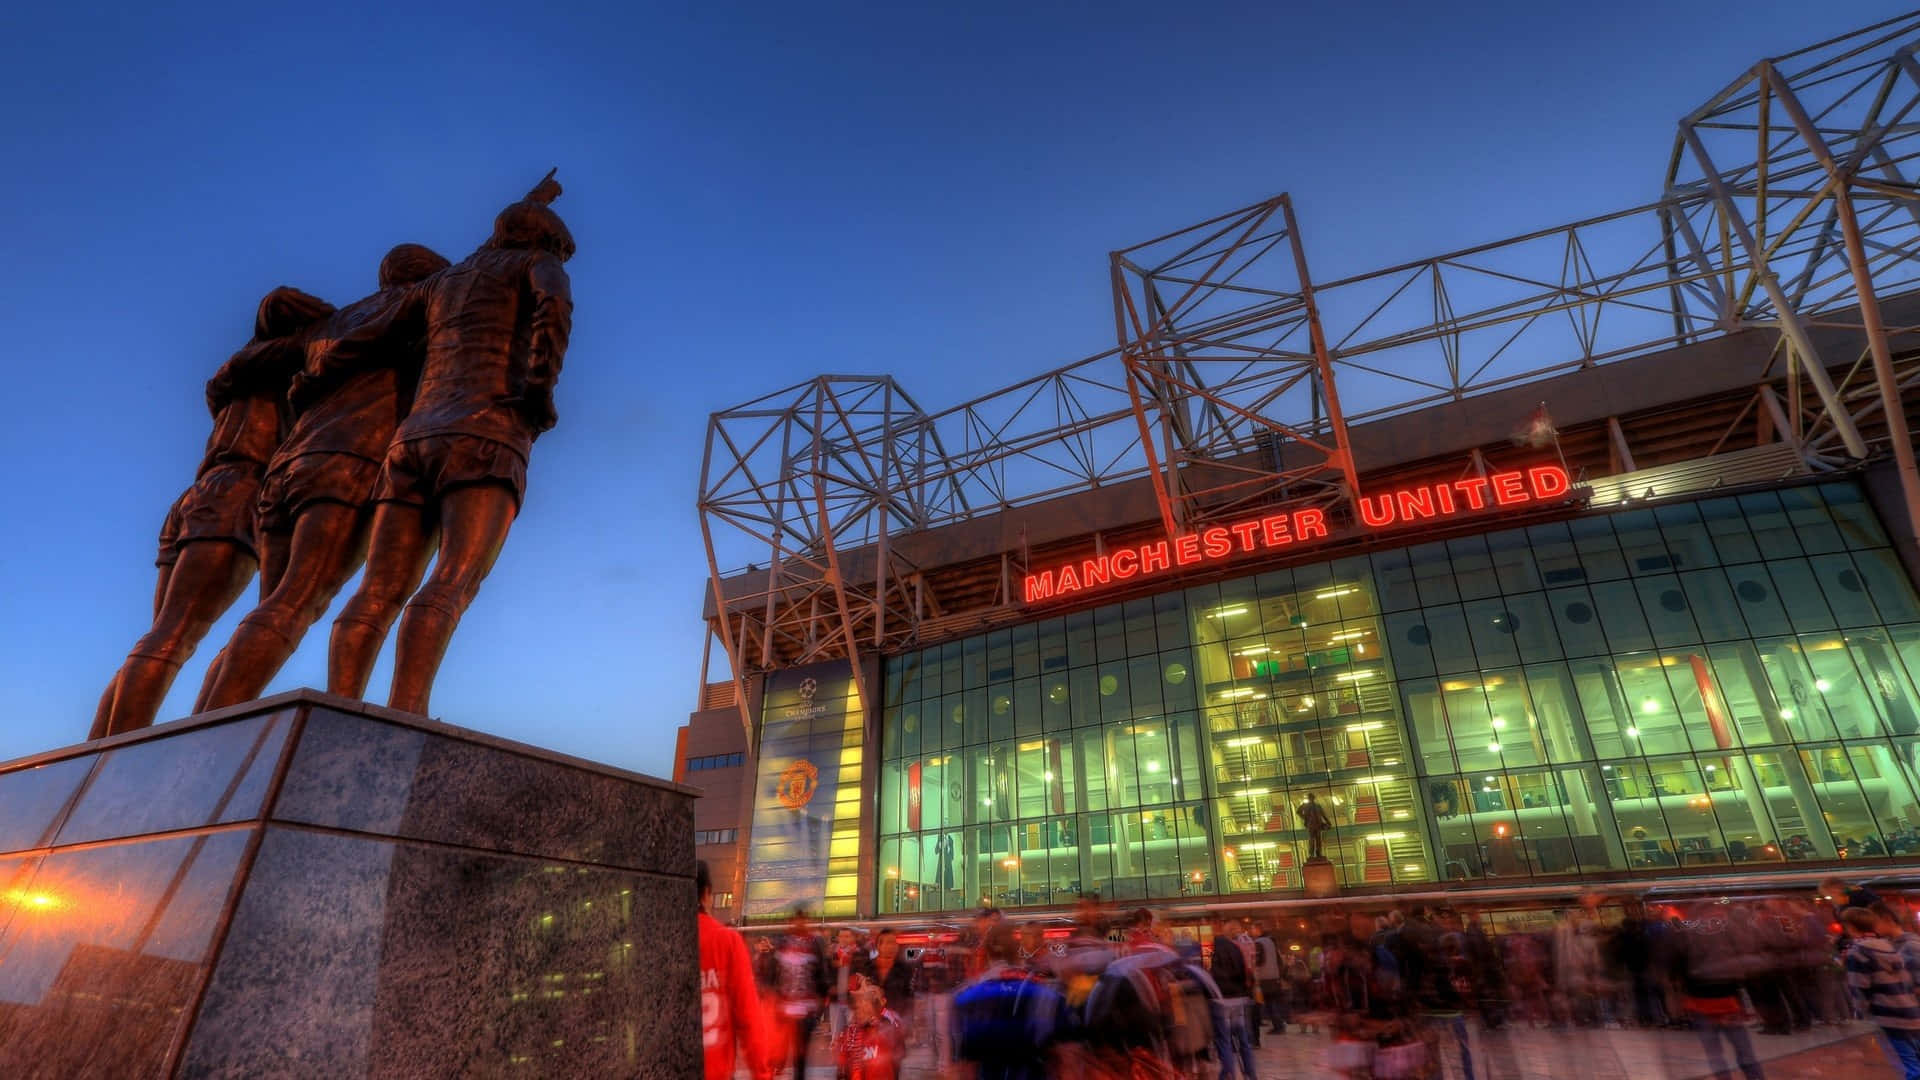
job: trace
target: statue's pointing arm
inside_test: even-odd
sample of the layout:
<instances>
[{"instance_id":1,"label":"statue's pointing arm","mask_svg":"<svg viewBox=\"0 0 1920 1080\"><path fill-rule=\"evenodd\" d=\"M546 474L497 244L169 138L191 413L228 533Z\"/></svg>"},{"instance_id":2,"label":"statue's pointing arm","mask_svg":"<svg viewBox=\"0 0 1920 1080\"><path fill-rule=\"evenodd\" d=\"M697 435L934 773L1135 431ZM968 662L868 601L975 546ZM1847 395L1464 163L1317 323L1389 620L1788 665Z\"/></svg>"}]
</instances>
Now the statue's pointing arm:
<instances>
[{"instance_id":1,"label":"statue's pointing arm","mask_svg":"<svg viewBox=\"0 0 1920 1080\"><path fill-rule=\"evenodd\" d=\"M522 395L529 419L539 432L551 429L557 419L552 394L559 376L570 337L573 306L569 278L558 256L543 253L533 260L529 268L530 285L533 299L526 384Z\"/></svg>"}]
</instances>

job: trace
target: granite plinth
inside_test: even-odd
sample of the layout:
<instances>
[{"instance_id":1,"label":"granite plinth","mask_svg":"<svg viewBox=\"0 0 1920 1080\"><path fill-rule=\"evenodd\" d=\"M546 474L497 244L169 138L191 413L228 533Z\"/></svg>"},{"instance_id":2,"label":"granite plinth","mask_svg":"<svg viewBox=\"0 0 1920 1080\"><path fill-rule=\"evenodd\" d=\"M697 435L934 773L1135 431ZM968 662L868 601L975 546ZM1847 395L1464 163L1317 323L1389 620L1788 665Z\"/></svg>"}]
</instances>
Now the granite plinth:
<instances>
[{"instance_id":1,"label":"granite plinth","mask_svg":"<svg viewBox=\"0 0 1920 1080\"><path fill-rule=\"evenodd\" d=\"M702 1072L690 789L314 691L301 691L0 766L0 1076L34 1078L554 1076L697 1078Z\"/></svg>"}]
</instances>

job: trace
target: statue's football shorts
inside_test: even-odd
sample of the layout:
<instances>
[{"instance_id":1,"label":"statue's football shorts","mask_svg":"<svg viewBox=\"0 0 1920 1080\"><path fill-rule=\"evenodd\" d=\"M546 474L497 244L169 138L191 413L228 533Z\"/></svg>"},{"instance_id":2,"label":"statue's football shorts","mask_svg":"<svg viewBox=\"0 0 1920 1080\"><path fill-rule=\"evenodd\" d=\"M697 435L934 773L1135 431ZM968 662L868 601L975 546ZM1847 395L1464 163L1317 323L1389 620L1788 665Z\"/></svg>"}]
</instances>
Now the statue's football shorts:
<instances>
[{"instance_id":1,"label":"statue's football shorts","mask_svg":"<svg viewBox=\"0 0 1920 1080\"><path fill-rule=\"evenodd\" d=\"M517 507L522 501L526 480L526 460L514 448L494 440L468 434L446 434L425 436L393 443L382 466L373 499L423 507L452 489L481 484L498 484L510 490Z\"/></svg>"},{"instance_id":2,"label":"statue's football shorts","mask_svg":"<svg viewBox=\"0 0 1920 1080\"><path fill-rule=\"evenodd\" d=\"M236 543L257 556L255 522L256 505L261 482L261 465L249 462L229 462L215 465L202 473L180 502L181 524L175 548L197 540L221 540Z\"/></svg>"},{"instance_id":3,"label":"statue's football shorts","mask_svg":"<svg viewBox=\"0 0 1920 1080\"><path fill-rule=\"evenodd\" d=\"M173 565L178 559L178 542L182 526L182 506L191 490L176 498L167 513L158 539L158 551L155 562L156 567L165 567Z\"/></svg>"},{"instance_id":4,"label":"statue's football shorts","mask_svg":"<svg viewBox=\"0 0 1920 1080\"><path fill-rule=\"evenodd\" d=\"M262 483L257 511L260 532L290 533L299 514L315 503L331 502L357 508L368 507L373 500L381 470L380 464L355 454L335 452L316 452L301 454L275 466Z\"/></svg>"}]
</instances>

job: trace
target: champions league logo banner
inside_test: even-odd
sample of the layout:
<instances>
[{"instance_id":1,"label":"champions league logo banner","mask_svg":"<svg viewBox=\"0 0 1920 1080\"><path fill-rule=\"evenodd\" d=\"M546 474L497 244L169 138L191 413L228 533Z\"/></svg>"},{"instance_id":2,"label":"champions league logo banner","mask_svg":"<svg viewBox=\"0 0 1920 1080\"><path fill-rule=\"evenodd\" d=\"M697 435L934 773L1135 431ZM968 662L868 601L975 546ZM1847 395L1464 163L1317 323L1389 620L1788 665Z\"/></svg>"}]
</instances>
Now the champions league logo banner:
<instances>
[{"instance_id":1,"label":"champions league logo banner","mask_svg":"<svg viewBox=\"0 0 1920 1080\"><path fill-rule=\"evenodd\" d=\"M781 916L802 905L817 915L825 899L841 754L850 706L854 705L852 680L843 663L777 674L769 680L762 721L744 915L749 918Z\"/></svg>"}]
</instances>

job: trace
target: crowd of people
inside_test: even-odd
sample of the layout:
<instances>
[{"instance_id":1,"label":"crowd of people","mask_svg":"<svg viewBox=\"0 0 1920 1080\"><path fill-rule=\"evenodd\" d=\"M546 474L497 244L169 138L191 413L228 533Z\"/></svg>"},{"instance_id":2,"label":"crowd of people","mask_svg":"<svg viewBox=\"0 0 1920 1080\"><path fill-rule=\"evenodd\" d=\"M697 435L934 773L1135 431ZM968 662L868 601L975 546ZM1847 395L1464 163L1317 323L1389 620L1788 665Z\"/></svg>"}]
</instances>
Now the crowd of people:
<instances>
[{"instance_id":1,"label":"crowd of people","mask_svg":"<svg viewBox=\"0 0 1920 1080\"><path fill-rule=\"evenodd\" d=\"M736 933L701 915L703 969L712 937L731 935L722 978L708 972L708 1077L732 1078L737 1045L754 1080L785 1075L804 1080L819 1025L838 1078L896 1080L909 1050L922 1048L942 1077L984 1080L1255 1078L1261 1039L1312 1036L1317 1065L1327 1076L1517 1078L1514 1032L1551 1028L1570 1075L1580 1075L1583 1042L1614 1029L1688 1029L1715 1077L1764 1077L1753 1037L1866 1020L1878 1027L1887 1057L1908 1080L1920 1080L1920 937L1907 907L1833 879L1814 897L1719 898L1656 903L1588 896L1539 927L1488 927L1475 910L1412 904L1377 914L1331 909L1276 925L1224 915L1207 927L1169 926L1148 909L1117 913L1086 896L1069 924L1018 923L986 907L964 931L906 950L892 928L865 937L846 927L825 938L797 911L783 935L760 937L750 950Z\"/></svg>"}]
</instances>

